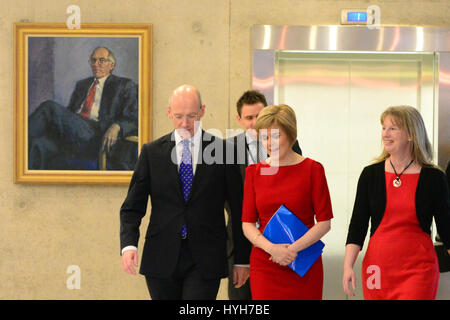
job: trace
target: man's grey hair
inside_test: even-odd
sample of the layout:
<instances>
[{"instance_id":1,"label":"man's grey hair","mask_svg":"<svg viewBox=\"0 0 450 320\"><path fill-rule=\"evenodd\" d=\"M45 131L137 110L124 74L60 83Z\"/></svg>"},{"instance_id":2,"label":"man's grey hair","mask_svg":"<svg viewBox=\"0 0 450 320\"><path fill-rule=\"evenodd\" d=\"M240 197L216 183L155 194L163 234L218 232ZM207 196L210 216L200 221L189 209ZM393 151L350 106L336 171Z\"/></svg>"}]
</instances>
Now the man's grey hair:
<instances>
[{"instance_id":1,"label":"man's grey hair","mask_svg":"<svg viewBox=\"0 0 450 320\"><path fill-rule=\"evenodd\" d=\"M114 65L114 69L117 65L116 60L114 53L108 48L103 46L97 46L92 52L90 56L91 57L92 57L95 51L102 48L108 51L108 57L109 61L113 63Z\"/></svg>"}]
</instances>

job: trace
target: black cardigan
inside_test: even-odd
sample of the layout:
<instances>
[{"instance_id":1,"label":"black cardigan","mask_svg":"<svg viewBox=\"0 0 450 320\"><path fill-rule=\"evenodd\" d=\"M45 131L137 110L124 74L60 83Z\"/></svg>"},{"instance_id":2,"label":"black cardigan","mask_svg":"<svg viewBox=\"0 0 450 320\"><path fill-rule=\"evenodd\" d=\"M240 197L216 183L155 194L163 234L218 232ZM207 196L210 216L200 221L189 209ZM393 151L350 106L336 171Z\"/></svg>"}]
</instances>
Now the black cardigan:
<instances>
[{"instance_id":1,"label":"black cardigan","mask_svg":"<svg viewBox=\"0 0 450 320\"><path fill-rule=\"evenodd\" d=\"M367 233L369 218L371 222L370 236L372 236L379 225L384 214L386 203L385 166L385 161L370 165L364 168L361 174L358 182L357 191L352 216L349 227L346 245L352 243L363 247L364 241ZM416 212L419 223L424 232L431 234L431 226L433 215L435 219L438 233L446 248L450 249L450 204L449 187L444 173L438 169L434 168L423 167L421 170L415 196Z\"/></svg>"}]
</instances>

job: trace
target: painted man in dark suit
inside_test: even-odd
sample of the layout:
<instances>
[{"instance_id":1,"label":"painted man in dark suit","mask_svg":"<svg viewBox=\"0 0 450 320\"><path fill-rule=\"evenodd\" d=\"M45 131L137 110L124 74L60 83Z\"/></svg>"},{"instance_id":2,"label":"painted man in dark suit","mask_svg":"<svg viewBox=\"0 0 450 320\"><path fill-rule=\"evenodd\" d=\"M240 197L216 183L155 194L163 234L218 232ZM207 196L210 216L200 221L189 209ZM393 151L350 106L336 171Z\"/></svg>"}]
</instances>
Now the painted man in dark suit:
<instances>
[{"instance_id":1,"label":"painted man in dark suit","mask_svg":"<svg viewBox=\"0 0 450 320\"><path fill-rule=\"evenodd\" d=\"M242 182L244 182L245 176L245 170L248 165L254 164L266 159L268 155L266 151L258 140L256 134L255 126L258 115L263 108L267 106L267 102L265 96L256 90L245 91L236 104L237 110L236 119L245 131L229 139L236 146L237 156L237 162L239 166ZM234 300L250 300L251 296L249 280L242 286L236 285L236 279L230 272L228 289L229 299ZM228 248L229 264L233 266L233 254L236 248L232 241L233 237L231 236L233 229L231 220L229 220L227 230L229 235L227 244ZM293 150L301 155L302 152L297 140L293 146ZM239 265L240 273L248 272L248 266L243 265Z\"/></svg>"},{"instance_id":2,"label":"painted man in dark suit","mask_svg":"<svg viewBox=\"0 0 450 320\"><path fill-rule=\"evenodd\" d=\"M79 169L76 162L85 159L98 159L99 152L105 150L112 160L108 168L118 170L130 170L134 169L133 154L127 154L129 159L124 158L114 162L114 153L120 152L123 156L123 149L119 151L117 142L125 137L138 135L138 94L137 85L130 79L116 76L111 73L117 64L113 53L105 47L98 47L92 53L89 60L93 76L77 82L67 108L51 100L43 102L29 117L28 130L28 169L32 170L73 169Z\"/></svg>"},{"instance_id":3,"label":"painted man in dark suit","mask_svg":"<svg viewBox=\"0 0 450 320\"><path fill-rule=\"evenodd\" d=\"M126 273L136 274L134 267L138 264L137 247L141 220L146 213L148 198L151 198L151 215L145 238L140 269L140 273L145 276L150 294L153 300L166 299L215 299L220 285L220 279L226 277L228 273L224 208L225 200L229 203L234 227L233 240L237 244L234 256L236 264L248 264L251 247L250 243L244 238L241 226L242 202L243 187L237 166L232 160L227 162L226 155L234 146L202 130L199 124L205 112L205 105L202 104L199 92L193 86L183 85L172 93L168 108L168 114L173 123L174 131L143 146L130 184L127 196L120 210L120 233L122 256L122 267ZM237 279L238 285L242 285L249 276Z\"/></svg>"}]
</instances>

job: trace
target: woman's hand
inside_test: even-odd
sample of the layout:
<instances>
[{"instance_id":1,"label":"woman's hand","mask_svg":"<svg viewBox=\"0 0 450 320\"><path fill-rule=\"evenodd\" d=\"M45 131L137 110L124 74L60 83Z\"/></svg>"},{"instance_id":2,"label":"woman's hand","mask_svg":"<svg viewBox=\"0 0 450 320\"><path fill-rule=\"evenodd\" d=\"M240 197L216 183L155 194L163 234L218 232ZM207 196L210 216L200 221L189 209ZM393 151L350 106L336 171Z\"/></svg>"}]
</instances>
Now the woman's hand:
<instances>
[{"instance_id":1,"label":"woman's hand","mask_svg":"<svg viewBox=\"0 0 450 320\"><path fill-rule=\"evenodd\" d=\"M297 252L293 251L290 244L273 244L269 251L270 256L271 254L270 260L283 266L289 265L297 256Z\"/></svg>"},{"instance_id":2,"label":"woman's hand","mask_svg":"<svg viewBox=\"0 0 450 320\"><path fill-rule=\"evenodd\" d=\"M356 289L356 277L353 268L349 267L344 267L344 270L342 282L344 291L347 295L352 297L356 295L353 293L355 292L351 291ZM352 290L351 288L350 290L349 284L351 281L352 287Z\"/></svg>"},{"instance_id":3,"label":"woman's hand","mask_svg":"<svg viewBox=\"0 0 450 320\"><path fill-rule=\"evenodd\" d=\"M352 289L355 290L356 288L356 277L353 268L358 255L361 250L361 246L356 244L348 243L346 247L344 262L344 269L342 282L345 293L350 296L355 296L354 292L349 288L349 282L353 283L352 284Z\"/></svg>"}]
</instances>

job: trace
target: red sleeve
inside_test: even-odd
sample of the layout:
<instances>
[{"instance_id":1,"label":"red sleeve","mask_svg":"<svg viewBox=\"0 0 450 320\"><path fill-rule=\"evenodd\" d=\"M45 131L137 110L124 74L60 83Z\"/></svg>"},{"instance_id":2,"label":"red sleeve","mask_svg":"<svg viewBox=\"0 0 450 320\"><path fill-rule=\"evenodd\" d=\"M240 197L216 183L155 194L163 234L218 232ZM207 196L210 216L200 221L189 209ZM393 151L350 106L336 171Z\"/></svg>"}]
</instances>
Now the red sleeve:
<instances>
[{"instance_id":1,"label":"red sleeve","mask_svg":"<svg viewBox=\"0 0 450 320\"><path fill-rule=\"evenodd\" d=\"M318 162L314 162L312 166L312 196L313 206L317 222L330 220L333 217L331 201L329 191L325 174L324 167Z\"/></svg>"},{"instance_id":2,"label":"red sleeve","mask_svg":"<svg viewBox=\"0 0 450 320\"><path fill-rule=\"evenodd\" d=\"M258 216L256 206L256 199L255 201L256 196L254 188L254 178L256 170L256 165L251 165L246 168L244 187L243 205L242 214L242 222L249 222L253 223L258 221Z\"/></svg>"}]
</instances>

